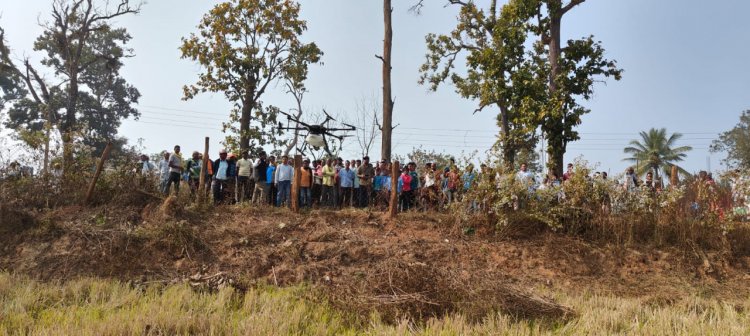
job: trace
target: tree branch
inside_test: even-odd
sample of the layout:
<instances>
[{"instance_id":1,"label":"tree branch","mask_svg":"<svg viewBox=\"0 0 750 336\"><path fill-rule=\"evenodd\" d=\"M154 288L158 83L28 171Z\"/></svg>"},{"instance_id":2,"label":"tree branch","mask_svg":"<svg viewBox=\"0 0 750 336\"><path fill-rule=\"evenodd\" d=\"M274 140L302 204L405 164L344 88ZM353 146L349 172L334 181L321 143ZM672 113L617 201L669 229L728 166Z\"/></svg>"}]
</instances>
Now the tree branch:
<instances>
[{"instance_id":1,"label":"tree branch","mask_svg":"<svg viewBox=\"0 0 750 336\"><path fill-rule=\"evenodd\" d=\"M562 16L574 7L586 1L587 0L570 0L572 1L563 7L562 8L560 14Z\"/></svg>"}]
</instances>

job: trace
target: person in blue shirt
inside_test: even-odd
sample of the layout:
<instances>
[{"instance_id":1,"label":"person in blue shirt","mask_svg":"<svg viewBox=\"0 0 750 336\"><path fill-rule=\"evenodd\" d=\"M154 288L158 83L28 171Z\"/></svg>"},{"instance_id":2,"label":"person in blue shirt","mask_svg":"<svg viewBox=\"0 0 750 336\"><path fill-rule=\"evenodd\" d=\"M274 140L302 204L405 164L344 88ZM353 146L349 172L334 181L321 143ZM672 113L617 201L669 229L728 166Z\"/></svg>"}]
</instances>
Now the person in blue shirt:
<instances>
[{"instance_id":1,"label":"person in blue shirt","mask_svg":"<svg viewBox=\"0 0 750 336\"><path fill-rule=\"evenodd\" d=\"M266 182L268 193L266 196L266 200L268 204L272 205L272 206L276 204L277 188L275 183L275 179L276 161L274 156L270 156L269 159L268 166L266 172Z\"/></svg>"},{"instance_id":2,"label":"person in blue shirt","mask_svg":"<svg viewBox=\"0 0 750 336\"><path fill-rule=\"evenodd\" d=\"M352 205L353 191L354 184L356 175L354 170L351 169L351 165L350 161L346 161L343 168L339 171L339 180L341 188L342 206L343 207Z\"/></svg>"},{"instance_id":3,"label":"person in blue shirt","mask_svg":"<svg viewBox=\"0 0 750 336\"><path fill-rule=\"evenodd\" d=\"M235 174L234 162L227 159L227 151L223 148L219 153L219 159L214 161L214 174L212 184L212 189L214 204L221 203L224 199L224 195L228 188L228 182L234 178Z\"/></svg>"}]
</instances>

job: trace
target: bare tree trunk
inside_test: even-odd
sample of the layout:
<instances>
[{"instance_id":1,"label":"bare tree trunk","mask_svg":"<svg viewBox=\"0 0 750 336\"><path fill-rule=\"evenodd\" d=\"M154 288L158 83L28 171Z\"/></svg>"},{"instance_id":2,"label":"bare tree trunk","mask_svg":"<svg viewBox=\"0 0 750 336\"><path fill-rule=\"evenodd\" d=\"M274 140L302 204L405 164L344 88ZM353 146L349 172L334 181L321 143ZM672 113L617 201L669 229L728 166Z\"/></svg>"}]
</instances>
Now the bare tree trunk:
<instances>
[{"instance_id":1,"label":"bare tree trunk","mask_svg":"<svg viewBox=\"0 0 750 336\"><path fill-rule=\"evenodd\" d=\"M381 159L390 161L391 157L392 137L392 116L394 103L392 99L391 84L391 66L392 28L392 19L391 21L392 11L391 0L384 0L384 33L382 63L383 95L383 112L382 135L382 142Z\"/></svg>"},{"instance_id":2,"label":"bare tree trunk","mask_svg":"<svg viewBox=\"0 0 750 336\"><path fill-rule=\"evenodd\" d=\"M503 161L505 168L509 170L509 171L513 169L515 161L515 153L517 149L510 137L510 133L509 118L508 114L509 112L507 107L501 104L500 105L501 126L502 138L501 142L503 153Z\"/></svg>"},{"instance_id":3,"label":"bare tree trunk","mask_svg":"<svg viewBox=\"0 0 750 336\"><path fill-rule=\"evenodd\" d=\"M111 148L111 142L108 142L104 150L96 168L95 174L93 177L88 189L83 203L86 205L90 203L95 187L103 168L105 162L108 158Z\"/></svg>"},{"instance_id":4,"label":"bare tree trunk","mask_svg":"<svg viewBox=\"0 0 750 336\"><path fill-rule=\"evenodd\" d=\"M389 204L389 218L395 218L397 214L398 204L398 193L397 189L398 185L398 177L400 168L399 161L393 161L391 169L391 192L389 196L390 197Z\"/></svg>"},{"instance_id":5,"label":"bare tree trunk","mask_svg":"<svg viewBox=\"0 0 750 336\"><path fill-rule=\"evenodd\" d=\"M245 93L246 96L243 100L240 119L240 127L239 131L240 143L239 141L240 149L240 153L243 153L249 150L250 146L250 121L254 103L252 99L252 95L254 94L254 88L252 88Z\"/></svg>"},{"instance_id":6,"label":"bare tree trunk","mask_svg":"<svg viewBox=\"0 0 750 336\"><path fill-rule=\"evenodd\" d=\"M52 116L51 109L48 104L45 104L45 108L47 117L45 124L45 139L44 152L43 171L44 175L49 174L49 152L51 137L51 130Z\"/></svg>"},{"instance_id":7,"label":"bare tree trunk","mask_svg":"<svg viewBox=\"0 0 750 336\"><path fill-rule=\"evenodd\" d=\"M284 152L284 155L289 156L289 155L293 149L297 146L299 134L299 130L295 129L293 138L289 143L286 148ZM301 97L299 97L295 95L295 99L297 104L297 113L295 116L296 119L299 119L302 115L303 114L302 110ZM299 124L296 126L299 127Z\"/></svg>"},{"instance_id":8,"label":"bare tree trunk","mask_svg":"<svg viewBox=\"0 0 750 336\"><path fill-rule=\"evenodd\" d=\"M561 38L560 34L562 14L559 9L559 3L556 10L550 10L550 16L551 20L550 24L549 49L550 74L549 83L549 95L553 100L556 95L558 90L556 79L560 73L560 66L559 61L561 50ZM553 134L548 134L548 151L550 159L548 163L548 170L556 172L559 177L563 175L565 145L563 135L563 129L562 120L553 120L548 130Z\"/></svg>"}]
</instances>

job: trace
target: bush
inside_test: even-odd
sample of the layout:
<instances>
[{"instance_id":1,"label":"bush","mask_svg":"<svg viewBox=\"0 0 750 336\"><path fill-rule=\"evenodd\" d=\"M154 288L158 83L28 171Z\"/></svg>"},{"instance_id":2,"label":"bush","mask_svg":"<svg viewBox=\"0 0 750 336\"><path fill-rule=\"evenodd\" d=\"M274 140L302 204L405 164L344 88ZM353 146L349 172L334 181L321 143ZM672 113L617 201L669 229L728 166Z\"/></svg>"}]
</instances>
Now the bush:
<instances>
[{"instance_id":1,"label":"bush","mask_svg":"<svg viewBox=\"0 0 750 336\"><path fill-rule=\"evenodd\" d=\"M541 189L518 180L514 174L498 169L490 169L479 173L474 187L463 195L451 208L461 227L480 225L491 225L498 234L512 235L530 228L542 229L621 244L642 243L653 243L657 245L672 245L690 248L722 249L728 246L727 233L742 225L731 213L732 198L733 194L730 185L711 183L692 178L661 190L654 190L642 186L632 190L626 190L614 180L590 177L591 168L580 162L576 167L572 178L558 186Z\"/></svg>"}]
</instances>

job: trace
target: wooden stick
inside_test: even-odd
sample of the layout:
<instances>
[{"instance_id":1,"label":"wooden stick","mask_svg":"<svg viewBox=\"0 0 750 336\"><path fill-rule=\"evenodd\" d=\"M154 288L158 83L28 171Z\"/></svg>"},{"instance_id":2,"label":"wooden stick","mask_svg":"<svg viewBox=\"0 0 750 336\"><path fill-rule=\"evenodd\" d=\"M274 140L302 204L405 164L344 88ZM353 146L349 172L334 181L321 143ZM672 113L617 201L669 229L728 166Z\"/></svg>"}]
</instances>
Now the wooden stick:
<instances>
[{"instance_id":1,"label":"wooden stick","mask_svg":"<svg viewBox=\"0 0 750 336\"><path fill-rule=\"evenodd\" d=\"M398 202L398 193L397 186L398 188L399 166L399 161L393 161L391 173L391 190L389 206L389 218L395 218L397 214Z\"/></svg>"},{"instance_id":2,"label":"wooden stick","mask_svg":"<svg viewBox=\"0 0 750 336\"><path fill-rule=\"evenodd\" d=\"M299 194L301 179L302 155L295 155L293 165L294 169L294 173L292 182L291 199L291 208L293 212L298 213L299 211Z\"/></svg>"},{"instance_id":3,"label":"wooden stick","mask_svg":"<svg viewBox=\"0 0 750 336\"><path fill-rule=\"evenodd\" d=\"M198 195L198 200L204 199L206 194L205 191L205 178L207 170L208 159L209 143L209 137L205 137L205 143L203 156L201 170L199 178Z\"/></svg>"},{"instance_id":4,"label":"wooden stick","mask_svg":"<svg viewBox=\"0 0 750 336\"><path fill-rule=\"evenodd\" d=\"M104 163L107 159L109 155L111 148L111 142L108 142L105 148L99 161L96 169L95 174L90 184L84 201L84 206L90 203L96 184L103 168Z\"/></svg>"}]
</instances>

